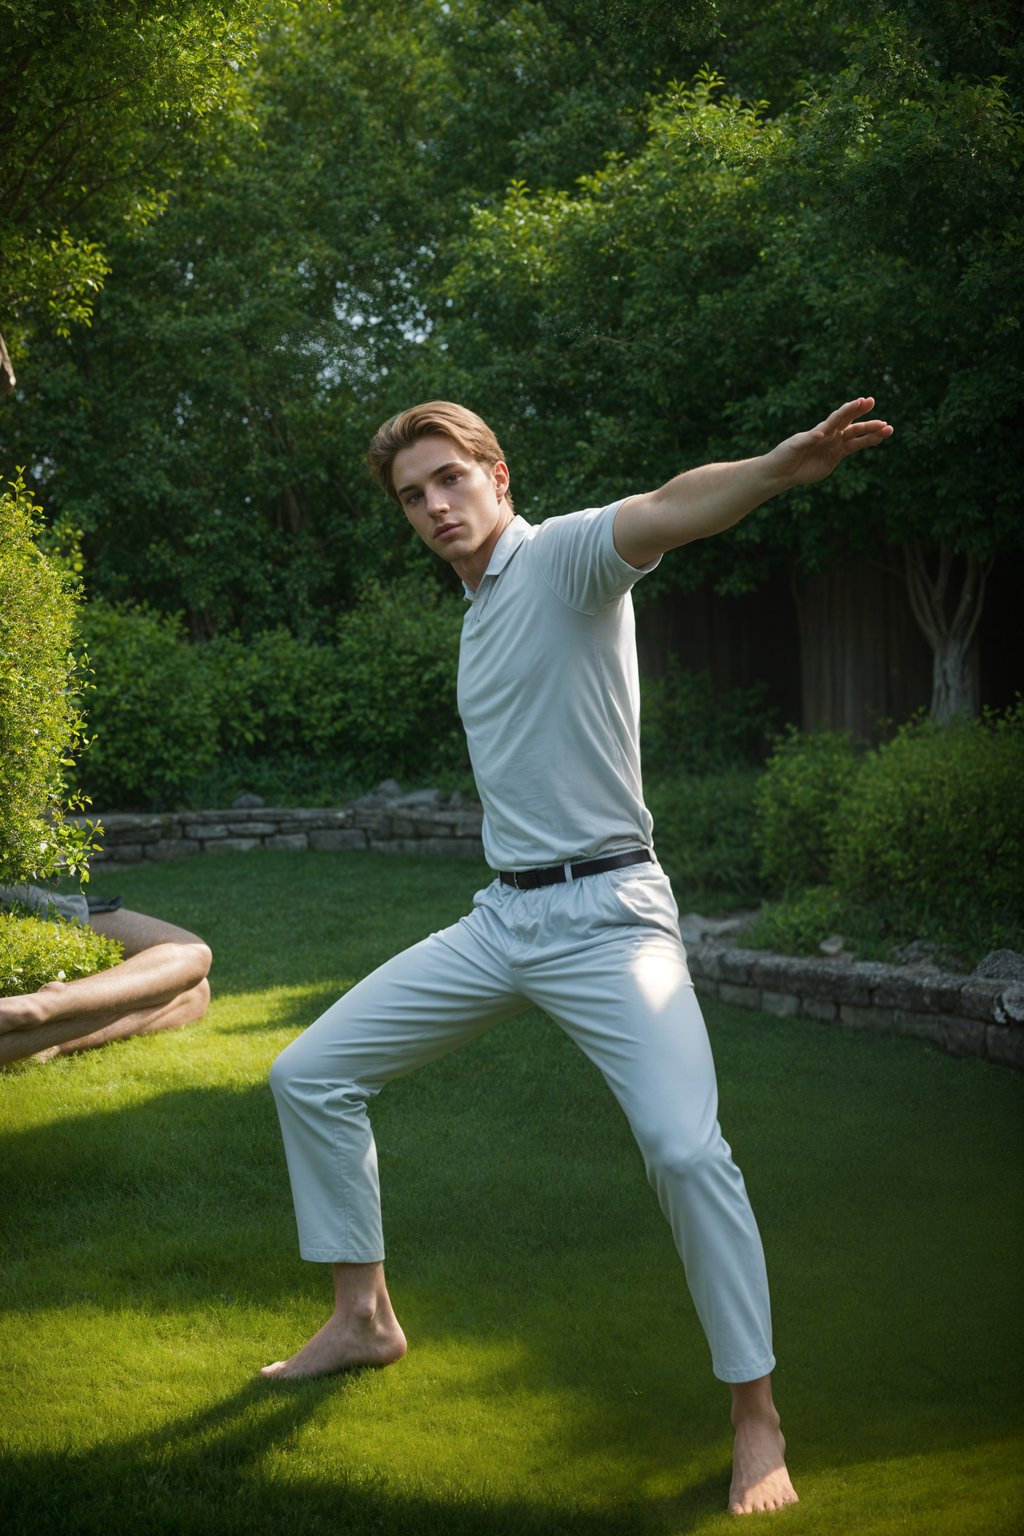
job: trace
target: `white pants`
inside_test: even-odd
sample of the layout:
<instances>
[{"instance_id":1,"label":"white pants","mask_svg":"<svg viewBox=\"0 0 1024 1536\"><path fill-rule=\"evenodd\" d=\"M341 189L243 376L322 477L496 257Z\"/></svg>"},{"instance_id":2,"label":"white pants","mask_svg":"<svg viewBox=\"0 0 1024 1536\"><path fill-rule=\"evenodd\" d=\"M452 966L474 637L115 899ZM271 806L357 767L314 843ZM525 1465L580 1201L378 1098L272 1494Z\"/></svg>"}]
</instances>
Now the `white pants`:
<instances>
[{"instance_id":1,"label":"white pants","mask_svg":"<svg viewBox=\"0 0 1024 1536\"><path fill-rule=\"evenodd\" d=\"M767 1281L761 1243L743 1181L717 1123L717 1091L710 1045L686 966L671 887L658 866L642 864L524 893L496 882L477 894L471 914L394 958L351 989L284 1051L271 1068L271 1082L280 1115L303 1258L316 1261L367 1263L384 1259L376 1154L366 1103L388 1082L444 1054L533 1003L549 1014L598 1067L627 1116L685 1267L687 1281L711 1350L714 1373L723 1381L746 1381L768 1374L774 1366Z\"/></svg>"}]
</instances>

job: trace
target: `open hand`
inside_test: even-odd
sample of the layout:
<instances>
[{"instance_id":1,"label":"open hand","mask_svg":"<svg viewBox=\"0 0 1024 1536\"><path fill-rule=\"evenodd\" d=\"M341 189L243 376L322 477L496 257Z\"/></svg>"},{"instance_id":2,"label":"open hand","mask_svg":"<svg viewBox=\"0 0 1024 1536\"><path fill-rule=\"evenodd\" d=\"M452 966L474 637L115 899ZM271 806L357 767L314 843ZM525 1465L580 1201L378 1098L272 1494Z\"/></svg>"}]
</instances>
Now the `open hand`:
<instances>
[{"instance_id":1,"label":"open hand","mask_svg":"<svg viewBox=\"0 0 1024 1536\"><path fill-rule=\"evenodd\" d=\"M860 397L842 405L812 430L796 434L782 442L767 455L768 465L772 473L791 485L812 483L826 478L845 457L864 448L875 446L892 435L893 427L881 420L857 420L861 416L874 408L874 397Z\"/></svg>"}]
</instances>

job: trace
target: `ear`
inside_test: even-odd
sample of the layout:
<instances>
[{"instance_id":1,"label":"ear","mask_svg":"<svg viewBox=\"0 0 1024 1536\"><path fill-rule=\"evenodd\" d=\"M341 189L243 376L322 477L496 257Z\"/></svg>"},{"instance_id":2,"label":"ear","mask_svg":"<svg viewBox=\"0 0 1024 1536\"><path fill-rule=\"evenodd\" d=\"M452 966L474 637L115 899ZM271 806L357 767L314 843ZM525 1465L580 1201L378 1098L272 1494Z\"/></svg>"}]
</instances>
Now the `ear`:
<instances>
[{"instance_id":1,"label":"ear","mask_svg":"<svg viewBox=\"0 0 1024 1536\"><path fill-rule=\"evenodd\" d=\"M499 459L494 466L493 475L497 499L499 503L503 500L510 483L510 475L507 464Z\"/></svg>"}]
</instances>

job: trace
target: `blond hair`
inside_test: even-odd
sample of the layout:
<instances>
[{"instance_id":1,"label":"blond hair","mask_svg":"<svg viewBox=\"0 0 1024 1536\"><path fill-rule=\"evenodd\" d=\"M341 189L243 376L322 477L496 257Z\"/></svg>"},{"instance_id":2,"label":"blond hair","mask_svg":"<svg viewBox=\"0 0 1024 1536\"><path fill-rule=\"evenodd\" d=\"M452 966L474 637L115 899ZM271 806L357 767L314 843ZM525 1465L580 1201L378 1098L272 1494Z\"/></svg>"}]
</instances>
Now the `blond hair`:
<instances>
[{"instance_id":1,"label":"blond hair","mask_svg":"<svg viewBox=\"0 0 1024 1536\"><path fill-rule=\"evenodd\" d=\"M491 467L500 460L504 461L504 454L493 431L476 413L456 403L438 400L421 404L399 413L384 423L377 431L365 457L372 476L393 499L398 500L393 479L393 464L397 453L425 436L442 435L450 439L463 451L479 462ZM510 510L514 510L511 497L506 491L504 498Z\"/></svg>"}]
</instances>

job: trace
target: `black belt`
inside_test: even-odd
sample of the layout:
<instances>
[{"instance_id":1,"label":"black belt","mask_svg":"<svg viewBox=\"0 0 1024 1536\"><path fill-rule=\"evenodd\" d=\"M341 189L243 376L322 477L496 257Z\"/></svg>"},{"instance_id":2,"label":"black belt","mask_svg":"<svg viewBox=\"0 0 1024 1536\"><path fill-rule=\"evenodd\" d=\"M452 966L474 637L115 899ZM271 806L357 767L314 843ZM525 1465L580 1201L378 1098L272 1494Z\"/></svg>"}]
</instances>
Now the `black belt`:
<instances>
[{"instance_id":1,"label":"black belt","mask_svg":"<svg viewBox=\"0 0 1024 1536\"><path fill-rule=\"evenodd\" d=\"M643 863L654 862L653 854L648 848L571 863L569 867L573 880L590 875ZM523 891L565 882L566 874L564 864L518 872L500 871L499 876L501 883Z\"/></svg>"}]
</instances>

